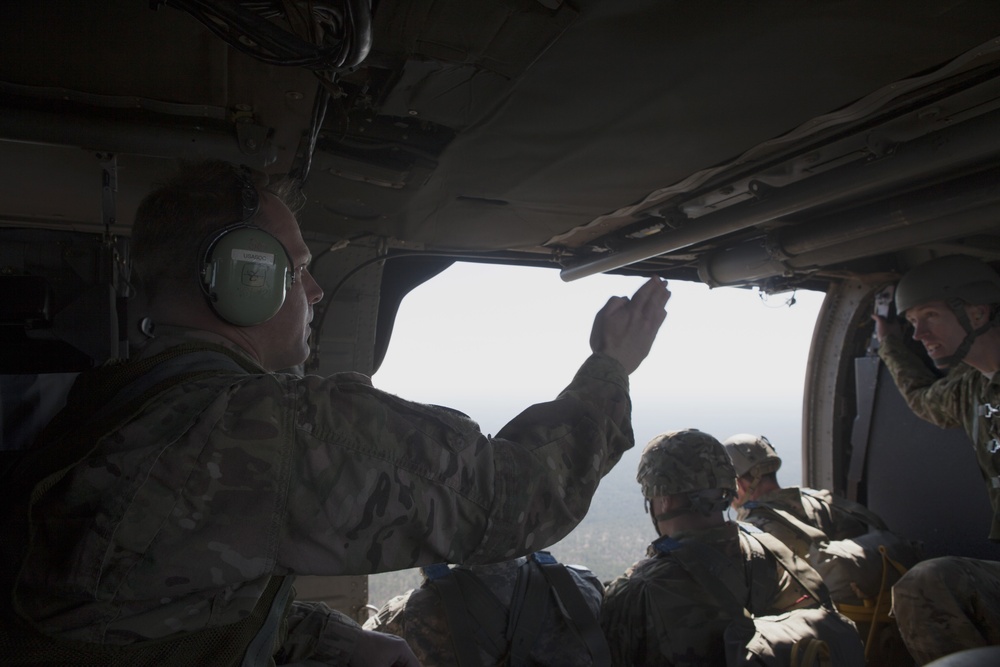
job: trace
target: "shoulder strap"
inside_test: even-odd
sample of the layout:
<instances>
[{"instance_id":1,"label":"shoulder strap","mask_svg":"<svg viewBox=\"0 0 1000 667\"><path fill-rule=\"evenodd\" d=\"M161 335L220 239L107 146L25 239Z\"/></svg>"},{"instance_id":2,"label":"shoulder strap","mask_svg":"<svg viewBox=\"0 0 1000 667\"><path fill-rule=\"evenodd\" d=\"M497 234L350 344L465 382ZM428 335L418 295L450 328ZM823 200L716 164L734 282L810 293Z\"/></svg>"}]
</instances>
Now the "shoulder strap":
<instances>
[{"instance_id":1,"label":"shoulder strap","mask_svg":"<svg viewBox=\"0 0 1000 667\"><path fill-rule=\"evenodd\" d=\"M834 524L834 520L832 502L829 502L824 498L818 494L800 494L800 501L802 509L806 517L806 523L811 525L820 526L820 531L826 525L832 530Z\"/></svg>"},{"instance_id":2,"label":"shoulder strap","mask_svg":"<svg viewBox=\"0 0 1000 667\"><path fill-rule=\"evenodd\" d=\"M745 524L739 524L741 532L752 540L756 541L768 552L772 554L779 563L799 584L809 595L829 609L834 608L828 590L820 577L811 566L798 557L781 541L765 532Z\"/></svg>"},{"instance_id":3,"label":"shoulder strap","mask_svg":"<svg viewBox=\"0 0 1000 667\"><path fill-rule=\"evenodd\" d=\"M486 588L474 573L464 570L450 568L447 564L441 563L421 568L427 582L440 596L450 632L452 644L459 667L482 667L478 640L482 641L487 651L495 656L503 655L506 648L506 639L503 634L507 624L507 610L491 591ZM475 625L470 620L470 616L475 619Z\"/></svg>"},{"instance_id":4,"label":"shoulder strap","mask_svg":"<svg viewBox=\"0 0 1000 667\"><path fill-rule=\"evenodd\" d=\"M733 618L752 616L747 609L746 602L749 596L749 589L743 573L735 568L731 562L716 547L694 540L681 542L669 537L659 539L653 544L657 551L672 558L688 571L699 584L711 593Z\"/></svg>"},{"instance_id":5,"label":"shoulder strap","mask_svg":"<svg viewBox=\"0 0 1000 667\"><path fill-rule=\"evenodd\" d=\"M860 503L831 493L831 507L835 510L848 515L874 528L881 530L890 530L883 520L869 509ZM802 488L803 494L813 497L816 492L812 489Z\"/></svg>"},{"instance_id":6,"label":"shoulder strap","mask_svg":"<svg viewBox=\"0 0 1000 667\"><path fill-rule=\"evenodd\" d=\"M550 586L568 614L568 620L589 650L595 667L611 667L611 657L606 638L595 616L572 576L564 566L558 562L549 552L541 551L533 553L530 559L537 563Z\"/></svg>"},{"instance_id":7,"label":"shoulder strap","mask_svg":"<svg viewBox=\"0 0 1000 667\"><path fill-rule=\"evenodd\" d=\"M781 523L811 542L820 543L828 542L829 538L826 533L819 529L804 522L786 510L781 509L765 502L755 501L750 501L745 504L746 509L758 509L770 514L779 520Z\"/></svg>"},{"instance_id":8,"label":"shoulder strap","mask_svg":"<svg viewBox=\"0 0 1000 667\"><path fill-rule=\"evenodd\" d=\"M72 388L66 406L40 434L34 446L10 472L15 488L10 491L19 496L29 496L31 504L61 479L71 467L88 455L96 445L99 436L130 417L162 393L177 385L196 378L228 374L241 370L230 354L221 354L198 343L171 348L150 358L109 365L93 372L82 374ZM184 359L194 352L194 359Z\"/></svg>"},{"instance_id":9,"label":"shoulder strap","mask_svg":"<svg viewBox=\"0 0 1000 667\"><path fill-rule=\"evenodd\" d=\"M517 585L511 601L507 632L507 636L510 648L506 664L510 667L525 667L550 605L549 585L536 562L530 557L519 569Z\"/></svg>"},{"instance_id":10,"label":"shoulder strap","mask_svg":"<svg viewBox=\"0 0 1000 667\"><path fill-rule=\"evenodd\" d=\"M253 372L260 370L222 346L209 343L189 343L173 347L150 357L109 364L79 376L70 391L66 405L36 439L36 448L88 423L112 421L115 413L128 412L123 406L139 406L169 388L199 375Z\"/></svg>"},{"instance_id":11,"label":"shoulder strap","mask_svg":"<svg viewBox=\"0 0 1000 667\"><path fill-rule=\"evenodd\" d=\"M289 575L281 577L272 577L258 605L267 602L267 612L256 633L249 642L240 667L257 667L263 665L273 664L273 657L278 647L282 645L287 635L286 619L294 594L293 584L295 580L294 576ZM271 591L276 583L278 590Z\"/></svg>"}]
</instances>

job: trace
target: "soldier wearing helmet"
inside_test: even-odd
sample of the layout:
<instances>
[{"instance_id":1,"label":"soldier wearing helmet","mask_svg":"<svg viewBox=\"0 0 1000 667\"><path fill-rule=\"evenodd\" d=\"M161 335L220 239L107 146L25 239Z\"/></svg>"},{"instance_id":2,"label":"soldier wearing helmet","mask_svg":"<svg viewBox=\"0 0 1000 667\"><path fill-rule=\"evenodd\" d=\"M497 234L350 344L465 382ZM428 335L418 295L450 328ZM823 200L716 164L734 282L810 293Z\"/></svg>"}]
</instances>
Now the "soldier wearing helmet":
<instances>
[{"instance_id":1,"label":"soldier wearing helmet","mask_svg":"<svg viewBox=\"0 0 1000 667\"><path fill-rule=\"evenodd\" d=\"M829 491L796 486L782 487L777 480L781 459L768 439L763 435L737 434L724 441L724 446L732 459L737 477L737 494L732 504L740 521L750 523L784 543L797 555L806 560L823 576L835 603L861 606L866 599L876 599L881 585L882 558L876 547L880 544L891 550L888 555L910 566L918 556L908 542L890 534L882 519L862 505L834 495ZM839 544L838 548L827 548L831 543ZM870 569L873 576L863 576ZM864 548L871 541L873 548Z\"/></svg>"},{"instance_id":2,"label":"soldier wearing helmet","mask_svg":"<svg viewBox=\"0 0 1000 667\"><path fill-rule=\"evenodd\" d=\"M645 557L609 585L602 611L602 624L616 665L725 665L723 631L734 617L698 574L685 566L686 555L709 547L722 564L728 562L750 592L747 607L756 615L776 614L798 607L819 607L819 602L805 594L797 580L793 579L770 550L760 547L765 535L752 536L747 530L754 530L726 520L724 512L736 494L736 473L723 445L711 435L695 429L667 432L649 441L643 452L636 476L657 534ZM803 570L795 572L822 587L822 582L812 569L798 561Z\"/></svg>"},{"instance_id":3,"label":"soldier wearing helmet","mask_svg":"<svg viewBox=\"0 0 1000 667\"><path fill-rule=\"evenodd\" d=\"M835 496L829 491L794 486L782 488L775 475L781 466L781 459L768 439L764 435L736 434L724 441L724 445L733 462L737 477L737 494L732 504L739 520L749 522L778 537L802 557L807 557L810 541L801 532L789 528L768 509L778 508L823 534L821 539L828 541L858 537L873 528L884 530L886 525L880 518L862 505Z\"/></svg>"},{"instance_id":4,"label":"soldier wearing helmet","mask_svg":"<svg viewBox=\"0 0 1000 667\"><path fill-rule=\"evenodd\" d=\"M895 296L896 311L914 326L913 338L922 343L933 362L940 368L947 368L963 361L978 368L977 364L998 367L996 328L1000 322L1000 312L996 307L1000 302L1000 275L983 262L968 256L954 255L932 260L918 266L904 275L896 287ZM946 317L949 311L954 319ZM987 368L984 373L995 372Z\"/></svg>"},{"instance_id":5,"label":"soldier wearing helmet","mask_svg":"<svg viewBox=\"0 0 1000 667\"><path fill-rule=\"evenodd\" d=\"M943 428L963 427L970 438L985 480L994 515L988 539L1000 542L1000 409L1000 295L1000 275L986 263L969 256L955 255L929 260L904 274L895 291L896 310L913 328L912 338L923 346L928 358L946 373L941 378L905 343L899 325L875 315L879 354L914 414ZM1000 643L1000 562L948 557L925 561L912 568L893 588L893 605L903 640L919 664L967 648ZM975 618L965 610L976 608Z\"/></svg>"},{"instance_id":6,"label":"soldier wearing helmet","mask_svg":"<svg viewBox=\"0 0 1000 667\"><path fill-rule=\"evenodd\" d=\"M646 500L647 510L659 535L663 535L662 527L682 523L708 523L716 525L735 494L735 472L726 450L711 436L695 429L661 434L649 442L645 448L638 468L637 479Z\"/></svg>"},{"instance_id":7,"label":"soldier wearing helmet","mask_svg":"<svg viewBox=\"0 0 1000 667\"><path fill-rule=\"evenodd\" d=\"M762 435L737 434L724 441L724 445L733 463L738 478L737 498L734 499L733 506L740 507L749 499L754 499L760 487L765 486L759 493L766 493L779 488L775 473L780 469L782 461L767 438Z\"/></svg>"}]
</instances>

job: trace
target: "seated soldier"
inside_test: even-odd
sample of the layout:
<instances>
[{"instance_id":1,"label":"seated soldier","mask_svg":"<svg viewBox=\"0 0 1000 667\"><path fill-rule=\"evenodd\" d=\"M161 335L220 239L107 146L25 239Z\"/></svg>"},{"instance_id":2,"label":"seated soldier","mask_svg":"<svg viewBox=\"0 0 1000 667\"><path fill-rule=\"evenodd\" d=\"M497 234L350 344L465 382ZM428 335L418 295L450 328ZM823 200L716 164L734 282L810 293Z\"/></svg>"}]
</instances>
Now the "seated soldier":
<instances>
[{"instance_id":1,"label":"seated soldier","mask_svg":"<svg viewBox=\"0 0 1000 667\"><path fill-rule=\"evenodd\" d=\"M529 556L487 565L449 567L443 564L423 568L424 582L419 588L393 598L363 625L365 629L403 636L423 665L439 667L491 666L500 664L566 667L611 666L610 657L597 621L604 589L600 581L590 570L577 566L560 564L547 552L538 552Z\"/></svg>"},{"instance_id":2,"label":"seated soldier","mask_svg":"<svg viewBox=\"0 0 1000 667\"><path fill-rule=\"evenodd\" d=\"M886 525L882 519L862 505L839 498L835 499L830 491L798 487L781 488L776 476L782 462L767 437L747 434L736 434L723 442L732 460L737 474L737 494L732 506L737 510L739 520L749 522L778 537L800 555L805 556L810 544L801 533L789 527L773 514L756 510L762 506L773 507L792 514L798 520L823 533L829 541L858 537L874 528L885 531Z\"/></svg>"},{"instance_id":3,"label":"seated soldier","mask_svg":"<svg viewBox=\"0 0 1000 667\"><path fill-rule=\"evenodd\" d=\"M295 576L370 574L449 560L479 563L528 554L559 540L582 519L600 480L633 444L627 376L641 364L663 319L669 292L657 277L645 283L631 299L614 297L598 314L591 332L592 353L566 390L550 403L534 405L489 438L470 418L454 410L410 402L373 388L369 377L350 372L324 377L283 372L306 362L314 311L324 292L310 273L311 253L293 212L295 182L265 185L246 169L212 160L191 164L144 199L136 213L129 249L156 333L128 362L99 366L80 375L63 410L4 478L5 508L0 546L0 635L4 664L196 665L316 663L363 666L416 663L403 641L378 633L366 633L348 616L292 599Z\"/></svg>"},{"instance_id":4,"label":"seated soldier","mask_svg":"<svg viewBox=\"0 0 1000 667\"><path fill-rule=\"evenodd\" d=\"M863 505L833 495L830 491L799 487L782 488L775 477L782 461L766 437L738 433L723 442L733 462L737 476L737 493L732 504L740 521L748 522L782 541L797 555L807 560L823 577L835 602L839 604L859 605L878 596L882 583L883 564L879 546L885 546L891 557L909 568L920 558L916 546L891 533L882 519ZM898 573L891 573L890 580L898 579Z\"/></svg>"},{"instance_id":5,"label":"seated soldier","mask_svg":"<svg viewBox=\"0 0 1000 667\"><path fill-rule=\"evenodd\" d=\"M852 623L832 611L827 591L817 573L780 543L748 525L727 522L724 513L736 492L735 471L723 445L713 437L695 429L664 433L648 443L642 455L637 475L658 539L653 542L644 558L609 585L600 617L615 665L674 666L684 665L725 666L733 626L742 628L754 618L798 610L789 619L813 613L831 624L831 632L818 638L830 641L834 665L843 666L863 664L861 642ZM817 639L817 630L795 626L797 640ZM792 635L793 625L784 625Z\"/></svg>"}]
</instances>

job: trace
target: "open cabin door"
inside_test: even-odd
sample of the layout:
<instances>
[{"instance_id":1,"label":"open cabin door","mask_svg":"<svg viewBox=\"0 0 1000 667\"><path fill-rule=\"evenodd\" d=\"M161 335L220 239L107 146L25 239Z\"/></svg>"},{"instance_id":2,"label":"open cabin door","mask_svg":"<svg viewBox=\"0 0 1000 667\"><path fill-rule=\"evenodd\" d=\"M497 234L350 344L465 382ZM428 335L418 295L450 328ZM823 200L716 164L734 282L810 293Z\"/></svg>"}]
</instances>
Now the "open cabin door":
<instances>
[{"instance_id":1,"label":"open cabin door","mask_svg":"<svg viewBox=\"0 0 1000 667\"><path fill-rule=\"evenodd\" d=\"M885 519L891 529L903 536L924 542L926 558L951 555L1000 560L1000 545L988 541L992 510L970 441L962 429L942 429L918 418L911 412L872 347L873 324L870 318L876 293L890 280L884 276L868 280L854 279L831 285L817 320L807 372L803 413L803 480L807 486L832 489L838 494L862 502Z\"/></svg>"}]
</instances>

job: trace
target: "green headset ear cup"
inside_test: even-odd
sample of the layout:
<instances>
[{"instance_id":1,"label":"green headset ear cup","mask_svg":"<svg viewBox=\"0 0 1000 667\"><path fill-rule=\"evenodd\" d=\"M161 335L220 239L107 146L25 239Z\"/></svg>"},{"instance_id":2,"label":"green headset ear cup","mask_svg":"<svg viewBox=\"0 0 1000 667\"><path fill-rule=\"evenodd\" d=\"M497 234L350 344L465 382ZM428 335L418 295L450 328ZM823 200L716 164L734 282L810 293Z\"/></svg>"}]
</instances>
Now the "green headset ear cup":
<instances>
[{"instance_id":1,"label":"green headset ear cup","mask_svg":"<svg viewBox=\"0 0 1000 667\"><path fill-rule=\"evenodd\" d=\"M240 225L223 230L208 243L202 264L202 287L213 310L224 320L238 326L251 326L263 323L275 315L283 303L294 276L293 268L286 249L273 235L257 227L246 225Z\"/></svg>"}]
</instances>

